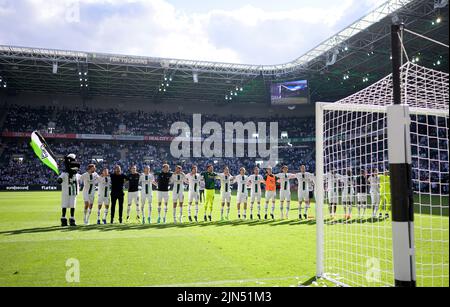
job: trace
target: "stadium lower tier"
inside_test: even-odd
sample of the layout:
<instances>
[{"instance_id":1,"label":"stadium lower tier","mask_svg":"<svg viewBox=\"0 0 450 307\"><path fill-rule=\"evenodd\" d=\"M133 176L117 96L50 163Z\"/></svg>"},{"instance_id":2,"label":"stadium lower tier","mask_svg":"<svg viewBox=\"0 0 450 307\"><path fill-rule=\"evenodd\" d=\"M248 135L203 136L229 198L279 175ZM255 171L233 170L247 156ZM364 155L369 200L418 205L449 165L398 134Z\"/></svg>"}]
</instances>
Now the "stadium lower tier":
<instances>
[{"instance_id":1,"label":"stadium lower tier","mask_svg":"<svg viewBox=\"0 0 450 307\"><path fill-rule=\"evenodd\" d=\"M82 163L81 172L85 172L88 164L93 163L97 165L97 169L107 168L111 171L116 164L120 165L124 171L128 172L130 165L137 165L138 172L142 172L145 165L149 165L154 170L159 171L163 163L168 163L172 170L179 164L183 167L184 172L189 172L192 165L197 165L200 171L205 171L208 164L213 164L216 171L221 171L228 165L232 174L238 174L240 167L246 167L248 174L258 163L258 159L246 157L242 158L202 158L176 159L171 156L169 143L147 142L117 142L66 140L48 140L49 145L55 155L61 158L73 152ZM15 138L4 138L0 148L0 186L13 185L55 185L57 176L47 168L35 157L27 139ZM291 170L297 171L303 163L310 172L314 172L315 164L313 157L314 149L314 143L307 143L299 146L279 148L279 165L276 170L282 165L288 165ZM61 159L58 164L63 168Z\"/></svg>"}]
</instances>

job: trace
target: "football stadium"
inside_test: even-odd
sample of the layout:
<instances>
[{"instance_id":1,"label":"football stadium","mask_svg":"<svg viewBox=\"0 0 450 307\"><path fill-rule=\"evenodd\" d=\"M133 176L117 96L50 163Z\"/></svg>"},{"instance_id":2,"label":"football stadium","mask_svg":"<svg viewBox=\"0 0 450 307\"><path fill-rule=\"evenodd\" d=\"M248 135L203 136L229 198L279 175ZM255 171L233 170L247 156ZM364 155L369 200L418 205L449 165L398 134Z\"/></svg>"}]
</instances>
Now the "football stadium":
<instances>
[{"instance_id":1,"label":"football stadium","mask_svg":"<svg viewBox=\"0 0 450 307\"><path fill-rule=\"evenodd\" d=\"M195 287L449 287L449 82L448 67L449 17L447 0L388 0L357 11L358 1L354 1L340 31L301 48L292 61L281 64L250 64L167 56L105 51L100 43L64 49L33 40L25 47L0 34L0 286L88 287L129 286L190 288ZM73 1L81 26L85 15L94 14L94 19L118 4L100 1L88 12L95 1ZM0 20L6 17L25 1L0 1ZM228 23L218 18L221 39L226 40ZM64 44L79 37L54 37ZM279 36L303 36L292 30ZM284 44L271 40L260 42L254 44ZM139 9L139 4L129 3L130 8ZM160 22L156 16L149 24Z\"/></svg>"}]
</instances>

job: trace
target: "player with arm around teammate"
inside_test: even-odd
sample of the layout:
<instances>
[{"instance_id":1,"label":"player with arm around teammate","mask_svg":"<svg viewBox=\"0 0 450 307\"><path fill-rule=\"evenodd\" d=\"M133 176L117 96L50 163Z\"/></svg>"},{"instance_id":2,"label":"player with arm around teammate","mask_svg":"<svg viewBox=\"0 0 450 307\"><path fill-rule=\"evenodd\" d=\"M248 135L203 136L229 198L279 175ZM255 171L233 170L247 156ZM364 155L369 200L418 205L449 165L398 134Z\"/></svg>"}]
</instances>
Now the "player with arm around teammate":
<instances>
[{"instance_id":1,"label":"player with arm around teammate","mask_svg":"<svg viewBox=\"0 0 450 307\"><path fill-rule=\"evenodd\" d=\"M379 206L380 200L380 179L378 175L378 168L373 168L372 172L368 178L368 182L370 187L370 194L372 209L372 217L373 219L377 217L378 213Z\"/></svg>"},{"instance_id":2,"label":"player with arm around teammate","mask_svg":"<svg viewBox=\"0 0 450 307\"><path fill-rule=\"evenodd\" d=\"M191 169L191 172L185 176L185 182L189 185L188 196L188 216L189 222L193 222L192 215L191 216L192 210L192 205L195 201L195 213L194 218L197 223L198 221L199 204L200 196L200 185L202 178L200 174L198 174L198 168L195 164Z\"/></svg>"},{"instance_id":3,"label":"player with arm around teammate","mask_svg":"<svg viewBox=\"0 0 450 307\"><path fill-rule=\"evenodd\" d=\"M95 186L97 181L98 175L96 172L96 166L93 164L89 164L85 173L81 177L83 184L83 188L84 210L84 224L89 226L89 222L90 216L92 211L95 198Z\"/></svg>"},{"instance_id":4,"label":"player with arm around teammate","mask_svg":"<svg viewBox=\"0 0 450 307\"><path fill-rule=\"evenodd\" d=\"M212 214L214 202L215 192L215 181L218 177L218 174L215 173L213 165L208 165L207 167L207 171L202 173L203 180L205 184L205 194L204 217L204 221L207 222L209 217L209 219L210 223L212 220Z\"/></svg>"},{"instance_id":5,"label":"player with arm around teammate","mask_svg":"<svg viewBox=\"0 0 450 307\"><path fill-rule=\"evenodd\" d=\"M231 175L228 167L225 167L223 173L218 175L221 181L221 221L225 220L224 219L224 211L227 206L227 210L226 219L229 220L229 216L231 204L231 189L234 182L234 177Z\"/></svg>"},{"instance_id":6,"label":"player with arm around teammate","mask_svg":"<svg viewBox=\"0 0 450 307\"><path fill-rule=\"evenodd\" d=\"M308 217L308 211L310 207L310 194L311 188L314 182L314 175L306 171L306 166L301 164L299 173L295 174L295 178L297 179L298 183L298 189L299 215L299 219L302 220L302 216L305 220L309 218ZM303 201L305 204L305 209L303 217L302 215L302 205Z\"/></svg>"},{"instance_id":7,"label":"player with arm around teammate","mask_svg":"<svg viewBox=\"0 0 450 307\"><path fill-rule=\"evenodd\" d=\"M287 219L289 218L290 204L291 199L290 184L290 180L295 179L295 175L288 172L288 167L289 166L285 165L282 168L282 172L276 175L275 176L279 179L280 183L280 212L281 216L280 218L282 219L286 218ZM286 202L286 211L285 216L283 210L285 200Z\"/></svg>"},{"instance_id":8,"label":"player with arm around teammate","mask_svg":"<svg viewBox=\"0 0 450 307\"><path fill-rule=\"evenodd\" d=\"M335 218L339 201L339 195L340 175L334 169L330 169L332 170L326 174L325 177L326 190L329 207L330 218L333 219Z\"/></svg>"},{"instance_id":9,"label":"player with arm around teammate","mask_svg":"<svg viewBox=\"0 0 450 307\"><path fill-rule=\"evenodd\" d=\"M260 175L260 171L259 167L255 167L254 170L253 174L248 178L248 184L249 184L251 188L250 207L250 219L253 220L253 211L255 200L257 203L257 214L258 220L261 220L261 202L262 196L261 185L264 181L264 179L262 175Z\"/></svg>"},{"instance_id":10,"label":"player with arm around teammate","mask_svg":"<svg viewBox=\"0 0 450 307\"><path fill-rule=\"evenodd\" d=\"M276 198L276 178L274 174L272 173L272 169L273 168L269 167L266 169L266 173L263 179L265 180L261 183L266 186L265 187L265 212L264 219L267 220L268 218L268 212L269 202L272 201L271 214L272 221L274 218L274 214Z\"/></svg>"},{"instance_id":11,"label":"player with arm around teammate","mask_svg":"<svg viewBox=\"0 0 450 307\"><path fill-rule=\"evenodd\" d=\"M384 218L387 219L389 218L389 213L391 209L391 188L389 171L387 168L384 173L380 175L379 174L380 188L380 202L379 206L380 211L385 211L384 212ZM380 219L383 218L383 214L380 212Z\"/></svg>"},{"instance_id":12,"label":"player with arm around teammate","mask_svg":"<svg viewBox=\"0 0 450 307\"><path fill-rule=\"evenodd\" d=\"M148 213L147 220L148 224L151 224L152 205L152 201L153 185L156 185L154 175L150 172L151 170L149 166L144 166L144 173L140 174L139 184L141 187L141 206L142 220L142 224L145 224L146 219L145 218L145 208L147 202L148 204Z\"/></svg>"},{"instance_id":13,"label":"player with arm around teammate","mask_svg":"<svg viewBox=\"0 0 450 307\"><path fill-rule=\"evenodd\" d=\"M160 173L156 177L158 189L158 218L157 223L160 224L161 222L161 215L162 203L164 203L164 212L163 223L166 223L167 214L168 210L169 196L169 191L170 181L174 173L170 172L170 168L168 164L164 164Z\"/></svg>"},{"instance_id":14,"label":"player with arm around teammate","mask_svg":"<svg viewBox=\"0 0 450 307\"><path fill-rule=\"evenodd\" d=\"M353 174L351 169L347 169L346 174L344 175L338 175L339 181L343 184L342 197L342 201L344 209L344 218L349 221L352 217L352 211L354 199L355 191L355 184Z\"/></svg>"},{"instance_id":15,"label":"player with arm around teammate","mask_svg":"<svg viewBox=\"0 0 450 307\"><path fill-rule=\"evenodd\" d=\"M98 190L98 205L97 224L100 225L101 223L101 211L103 206L105 207L102 220L103 224L107 224L107 217L109 210L110 202L111 180L109 175L109 171L106 167L102 172L102 174L97 178Z\"/></svg>"},{"instance_id":16,"label":"player with arm around teammate","mask_svg":"<svg viewBox=\"0 0 450 307\"><path fill-rule=\"evenodd\" d=\"M358 211L358 215L359 219L361 219L365 216L367 207L367 188L368 186L367 173L363 168L360 172L360 173L361 174L356 177L356 198Z\"/></svg>"},{"instance_id":17,"label":"player with arm around teammate","mask_svg":"<svg viewBox=\"0 0 450 307\"><path fill-rule=\"evenodd\" d=\"M246 174L246 170L243 166L240 169L239 175L235 176L234 180L237 184L237 203L238 219L241 219L241 204L243 205L244 211L243 218L246 219L247 208L248 204L248 193L247 182L248 176L244 175Z\"/></svg>"}]
</instances>

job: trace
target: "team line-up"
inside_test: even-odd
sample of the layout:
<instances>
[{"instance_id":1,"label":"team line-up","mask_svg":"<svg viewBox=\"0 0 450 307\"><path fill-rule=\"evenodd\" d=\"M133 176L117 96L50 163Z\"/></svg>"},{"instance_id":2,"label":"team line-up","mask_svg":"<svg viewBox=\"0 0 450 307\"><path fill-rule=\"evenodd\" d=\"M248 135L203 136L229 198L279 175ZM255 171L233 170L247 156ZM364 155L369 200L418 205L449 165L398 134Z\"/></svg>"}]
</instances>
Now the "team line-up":
<instances>
[{"instance_id":1,"label":"team line-up","mask_svg":"<svg viewBox=\"0 0 450 307\"><path fill-rule=\"evenodd\" d=\"M81 185L84 202L84 224L88 226L96 195L98 190L98 199L97 224L106 224L111 203L110 224L114 223L116 203L119 203L119 223L123 223L124 184L128 181L128 204L126 221L129 222L132 205L136 205L136 219L143 224L152 224L153 188L157 190L157 209L158 215L156 223L166 223L169 206L169 191L172 191L173 223L183 223L183 212L185 185L188 185L188 222L199 222L199 203L204 202L204 213L203 220L211 222L216 188L216 179L221 181L221 221L230 219L232 186L237 183L237 219L247 219L248 199L248 190L250 190L250 220L254 218L253 214L254 204L257 203L257 219L262 220L261 210L262 194L265 189L264 220L269 218L269 204L271 203L270 219L275 219L275 207L278 183L279 187L280 219L289 219L291 196L290 181L296 179L298 183L299 220L308 219L308 211L310 207L310 199L314 196L315 176L307 171L303 164L298 173L288 173L288 166L282 166L282 173L272 174L272 168L266 168L264 177L260 173L260 169L255 167L252 175L246 176L246 168L240 168L239 176L230 174L229 168L225 167L222 173L215 173L213 165L208 165L205 172L199 173L197 166L192 166L190 173L185 174L181 166L177 166L172 173L168 164L163 164L161 172L153 173L148 165L144 167L143 173L138 173L137 166L132 166L128 175L123 174L120 166L116 165L112 174L105 167L99 175L94 164L90 164L83 175L64 172L59 175L58 181L62 186L62 194L61 203L62 209L61 226L75 226L75 211L77 199ZM388 212L390 204L390 180L388 170L379 176L377 169L373 169L370 175L363 169L359 175L353 175L351 169L342 175L333 170L325 175L325 190L331 219L335 218L340 198L344 209L344 216L347 220L352 218L352 209L356 201L359 218L365 216L367 207L367 192L369 188L372 208L372 218L383 217L382 213L378 213L380 207L385 209L385 218L389 218ZM70 220L66 218L67 209L70 209ZM144 212L147 204L147 218ZM302 208L303 201L305 203L304 212Z\"/></svg>"}]
</instances>

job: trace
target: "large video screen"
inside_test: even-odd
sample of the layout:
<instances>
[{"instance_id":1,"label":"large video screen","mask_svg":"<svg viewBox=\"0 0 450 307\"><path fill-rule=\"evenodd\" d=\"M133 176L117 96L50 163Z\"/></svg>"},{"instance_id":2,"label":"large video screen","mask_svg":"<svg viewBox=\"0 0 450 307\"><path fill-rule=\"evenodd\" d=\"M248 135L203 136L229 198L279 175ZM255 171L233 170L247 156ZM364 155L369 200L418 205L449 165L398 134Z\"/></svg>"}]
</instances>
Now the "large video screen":
<instances>
[{"instance_id":1,"label":"large video screen","mask_svg":"<svg viewBox=\"0 0 450 307\"><path fill-rule=\"evenodd\" d=\"M275 83L271 85L271 101L272 105L292 105L305 104L309 103L309 89L307 80L300 80L296 81L292 81L281 83Z\"/></svg>"}]
</instances>

